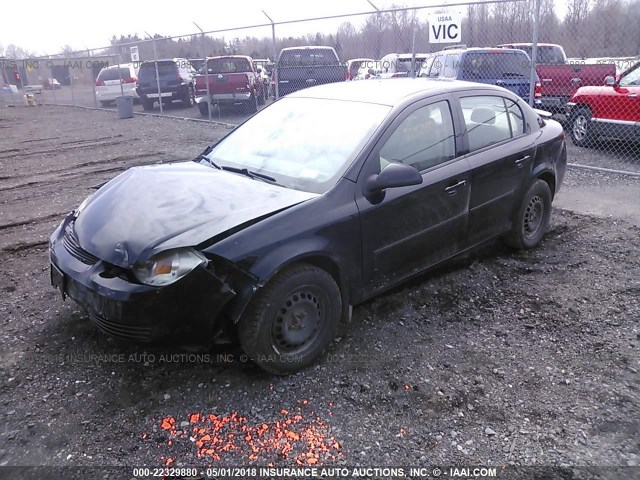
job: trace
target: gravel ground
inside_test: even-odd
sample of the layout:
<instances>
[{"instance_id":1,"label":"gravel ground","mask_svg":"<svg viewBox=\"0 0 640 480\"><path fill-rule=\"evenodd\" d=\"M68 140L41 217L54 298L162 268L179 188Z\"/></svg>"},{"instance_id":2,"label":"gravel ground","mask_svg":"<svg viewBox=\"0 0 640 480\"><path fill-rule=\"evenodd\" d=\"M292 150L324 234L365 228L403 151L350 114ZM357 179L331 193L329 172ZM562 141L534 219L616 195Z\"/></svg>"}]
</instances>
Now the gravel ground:
<instances>
[{"instance_id":1,"label":"gravel ground","mask_svg":"<svg viewBox=\"0 0 640 480\"><path fill-rule=\"evenodd\" d=\"M56 224L97 185L129 166L194 157L208 143L228 131L225 127L159 118L116 119L114 114L57 107L0 109L0 230L0 258L5 272L0 281L0 465L296 465L497 465L640 465L640 276L640 228L609 211L599 216L582 214L576 192L593 191L593 182L614 189L620 178L570 170L562 195L575 210L555 208L548 234L538 250L514 253L496 243L354 309L353 322L345 326L327 355L316 366L288 378L272 377L247 362L236 346L198 354L175 347L147 347L121 343L99 333L72 301L63 302L48 281L47 239ZM637 196L640 181L624 177ZM618 478L632 478L639 470L634 468Z\"/></svg>"}]
</instances>

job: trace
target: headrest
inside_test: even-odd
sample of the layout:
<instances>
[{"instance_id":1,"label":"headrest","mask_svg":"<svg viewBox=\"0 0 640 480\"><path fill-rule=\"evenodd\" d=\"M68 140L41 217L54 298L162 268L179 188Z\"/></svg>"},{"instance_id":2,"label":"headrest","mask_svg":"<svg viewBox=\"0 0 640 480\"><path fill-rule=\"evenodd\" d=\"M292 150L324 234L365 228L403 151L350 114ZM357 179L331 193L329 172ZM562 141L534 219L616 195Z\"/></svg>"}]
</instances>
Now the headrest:
<instances>
[{"instance_id":1,"label":"headrest","mask_svg":"<svg viewBox=\"0 0 640 480\"><path fill-rule=\"evenodd\" d=\"M486 108L477 108L472 111L471 117L471 121L475 123L491 125L495 124L495 113L492 109Z\"/></svg>"}]
</instances>

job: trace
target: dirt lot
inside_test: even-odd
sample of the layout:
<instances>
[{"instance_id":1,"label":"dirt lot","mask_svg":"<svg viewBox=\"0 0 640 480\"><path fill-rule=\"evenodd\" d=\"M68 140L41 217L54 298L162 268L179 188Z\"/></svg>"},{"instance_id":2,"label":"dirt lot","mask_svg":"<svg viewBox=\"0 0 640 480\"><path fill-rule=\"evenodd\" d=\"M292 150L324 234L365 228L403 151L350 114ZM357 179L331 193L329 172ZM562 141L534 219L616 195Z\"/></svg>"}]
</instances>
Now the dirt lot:
<instances>
[{"instance_id":1,"label":"dirt lot","mask_svg":"<svg viewBox=\"0 0 640 480\"><path fill-rule=\"evenodd\" d=\"M355 309L352 323L345 327L326 357L311 369L287 378L271 377L247 362L235 347L196 355L177 348L125 345L100 334L72 301L63 302L49 283L47 240L61 218L88 194L91 188L130 166L192 158L208 143L226 132L226 127L151 117L117 120L115 114L58 107L0 109L0 257L4 273L0 281L0 465L291 465L299 462L320 465L599 465L640 466L640 227L618 217L615 207L596 216L581 213L579 196L593 190L594 183L613 190L622 182L634 196L640 191L640 179L569 170L561 200L566 209L555 209L551 227L540 249L514 253L496 244ZM639 469L628 469L617 478L632 478Z\"/></svg>"}]
</instances>

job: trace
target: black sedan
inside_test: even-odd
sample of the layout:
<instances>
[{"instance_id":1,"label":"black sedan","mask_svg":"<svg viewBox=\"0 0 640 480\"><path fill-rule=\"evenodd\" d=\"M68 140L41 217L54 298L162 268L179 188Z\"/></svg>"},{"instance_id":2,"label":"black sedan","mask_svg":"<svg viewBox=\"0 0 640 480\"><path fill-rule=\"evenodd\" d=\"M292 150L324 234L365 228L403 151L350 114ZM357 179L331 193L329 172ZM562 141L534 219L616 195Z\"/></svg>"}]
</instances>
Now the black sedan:
<instances>
[{"instance_id":1,"label":"black sedan","mask_svg":"<svg viewBox=\"0 0 640 480\"><path fill-rule=\"evenodd\" d=\"M561 185L566 165L565 139L561 126L525 104L518 96L500 87L419 78L338 83L301 90L265 108L191 162L132 168L103 186L71 213L53 233L50 241L51 283L82 306L99 329L117 337L142 341L169 339L177 342L206 344L237 340L251 359L270 372L286 375L309 365L329 346L341 322L350 319L351 307L433 266L500 236L513 248L532 248L541 241L549 222L552 200Z\"/></svg>"}]
</instances>

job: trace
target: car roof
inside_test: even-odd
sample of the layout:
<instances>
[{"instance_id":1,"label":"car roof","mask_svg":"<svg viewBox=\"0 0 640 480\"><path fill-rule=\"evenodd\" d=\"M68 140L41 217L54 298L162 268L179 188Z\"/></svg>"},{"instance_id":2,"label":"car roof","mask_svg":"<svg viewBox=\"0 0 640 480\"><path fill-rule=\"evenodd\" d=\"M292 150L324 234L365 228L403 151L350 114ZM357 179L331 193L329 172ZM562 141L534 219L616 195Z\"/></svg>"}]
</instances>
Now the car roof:
<instances>
[{"instance_id":1,"label":"car roof","mask_svg":"<svg viewBox=\"0 0 640 480\"><path fill-rule=\"evenodd\" d=\"M396 79L378 79L356 82L337 82L303 89L292 93L284 97L299 98L315 98L374 103L393 106L416 94L427 92L431 95L435 95L470 89L492 90L503 94L504 90L496 86L456 80L429 79L423 78L398 78Z\"/></svg>"},{"instance_id":2,"label":"car roof","mask_svg":"<svg viewBox=\"0 0 640 480\"><path fill-rule=\"evenodd\" d=\"M296 47L287 47L282 49L282 51L298 50L311 49L325 49L329 50L334 48L327 46L300 46Z\"/></svg>"},{"instance_id":3,"label":"car roof","mask_svg":"<svg viewBox=\"0 0 640 480\"><path fill-rule=\"evenodd\" d=\"M403 54L398 54L398 59L410 59L414 56L413 55L412 53L405 53ZM415 57L425 57L430 55L431 54L423 53L415 53Z\"/></svg>"},{"instance_id":4,"label":"car roof","mask_svg":"<svg viewBox=\"0 0 640 480\"><path fill-rule=\"evenodd\" d=\"M504 45L523 46L532 46L533 44L529 42L513 42L511 43L505 43L498 46L500 46ZM543 43L539 42L538 41L537 46L550 47L559 47L561 46L557 44L547 43Z\"/></svg>"},{"instance_id":5,"label":"car roof","mask_svg":"<svg viewBox=\"0 0 640 480\"><path fill-rule=\"evenodd\" d=\"M470 52L478 52L501 53L527 53L522 50L517 48L486 47L461 47L459 48L451 49L435 52L435 54L442 54ZM509 44L512 45L517 45L515 44Z\"/></svg>"}]
</instances>

